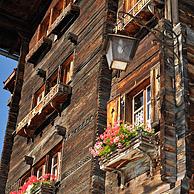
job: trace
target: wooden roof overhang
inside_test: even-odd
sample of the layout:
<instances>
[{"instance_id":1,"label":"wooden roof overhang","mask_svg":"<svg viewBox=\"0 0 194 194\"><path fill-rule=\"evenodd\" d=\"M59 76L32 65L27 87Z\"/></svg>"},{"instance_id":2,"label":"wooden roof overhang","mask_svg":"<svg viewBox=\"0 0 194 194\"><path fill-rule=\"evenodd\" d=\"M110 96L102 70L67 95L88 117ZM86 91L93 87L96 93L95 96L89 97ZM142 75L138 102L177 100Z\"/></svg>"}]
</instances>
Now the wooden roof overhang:
<instances>
[{"instance_id":1,"label":"wooden roof overhang","mask_svg":"<svg viewBox=\"0 0 194 194\"><path fill-rule=\"evenodd\" d=\"M0 0L0 52L1 50L0 54L2 54L7 56L15 55L13 54L19 55L21 42L21 37L26 37L24 38L30 39L32 36L39 23L42 19L46 12L51 2L51 0L30 0L26 1L20 0Z\"/></svg>"},{"instance_id":2,"label":"wooden roof overhang","mask_svg":"<svg viewBox=\"0 0 194 194\"><path fill-rule=\"evenodd\" d=\"M16 77L16 73L17 69L15 68L9 77L3 82L4 84L4 88L3 89L10 91L12 93L13 93Z\"/></svg>"}]
</instances>

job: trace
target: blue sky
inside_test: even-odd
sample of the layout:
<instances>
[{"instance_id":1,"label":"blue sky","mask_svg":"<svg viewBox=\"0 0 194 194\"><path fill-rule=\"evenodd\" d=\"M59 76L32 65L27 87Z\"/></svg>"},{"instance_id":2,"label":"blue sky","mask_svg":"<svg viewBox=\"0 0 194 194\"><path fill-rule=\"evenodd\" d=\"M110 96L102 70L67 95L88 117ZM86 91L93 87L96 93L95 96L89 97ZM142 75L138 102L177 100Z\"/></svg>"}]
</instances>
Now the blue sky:
<instances>
[{"instance_id":1,"label":"blue sky","mask_svg":"<svg viewBox=\"0 0 194 194\"><path fill-rule=\"evenodd\" d=\"M1 156L2 148L3 144L4 134L6 127L8 114L8 110L9 110L7 106L7 102L9 97L10 97L10 92L3 89L4 84L3 83L11 73L16 66L17 66L17 62L8 58L4 57L0 55L0 154Z\"/></svg>"}]
</instances>

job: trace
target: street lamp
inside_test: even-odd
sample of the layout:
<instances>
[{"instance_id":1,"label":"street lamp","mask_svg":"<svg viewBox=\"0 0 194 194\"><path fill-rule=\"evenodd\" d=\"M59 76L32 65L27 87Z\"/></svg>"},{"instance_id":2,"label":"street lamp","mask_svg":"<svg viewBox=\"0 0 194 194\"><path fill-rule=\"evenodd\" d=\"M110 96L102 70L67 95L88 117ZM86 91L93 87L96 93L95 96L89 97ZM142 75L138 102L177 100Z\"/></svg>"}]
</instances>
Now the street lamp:
<instances>
[{"instance_id":1,"label":"street lamp","mask_svg":"<svg viewBox=\"0 0 194 194\"><path fill-rule=\"evenodd\" d=\"M106 47L106 56L108 64L110 69L125 70L128 64L129 63L130 63L134 56L137 50L140 40L135 38L123 35L115 34L108 34L108 41ZM163 33L156 29L151 29L144 24L141 20L141 19L134 16L128 13L123 12L119 12L119 13L123 13L132 17L139 26L144 27L151 33L155 36L156 40L173 52L173 53L177 58L180 62L180 59L178 55L173 51L173 46L168 44L163 41L160 37L156 36L156 32L157 32L164 37L165 36ZM172 32L176 37L176 35L173 30Z\"/></svg>"},{"instance_id":2,"label":"street lamp","mask_svg":"<svg viewBox=\"0 0 194 194\"><path fill-rule=\"evenodd\" d=\"M137 49L139 42L139 40L135 38L127 36L116 34L108 34L108 41L106 53L107 61L110 69L126 70L127 65L133 58Z\"/></svg>"}]
</instances>

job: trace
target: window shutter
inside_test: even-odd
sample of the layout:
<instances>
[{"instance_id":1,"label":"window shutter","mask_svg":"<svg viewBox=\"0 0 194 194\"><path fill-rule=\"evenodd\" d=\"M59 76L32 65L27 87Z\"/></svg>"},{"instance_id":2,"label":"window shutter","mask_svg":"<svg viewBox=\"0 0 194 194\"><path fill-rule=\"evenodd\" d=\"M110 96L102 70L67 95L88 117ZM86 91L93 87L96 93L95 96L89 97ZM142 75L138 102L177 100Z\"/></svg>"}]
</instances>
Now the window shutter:
<instances>
[{"instance_id":1,"label":"window shutter","mask_svg":"<svg viewBox=\"0 0 194 194\"><path fill-rule=\"evenodd\" d=\"M114 125L114 121L115 123L119 118L119 113L118 115L119 109L119 101L120 97L118 97L114 99L109 102L108 101L107 108L107 126L112 126Z\"/></svg>"},{"instance_id":2,"label":"window shutter","mask_svg":"<svg viewBox=\"0 0 194 194\"><path fill-rule=\"evenodd\" d=\"M151 109L152 107L151 114L151 124L153 128L159 125L160 113L160 66L158 65L151 69L150 73L150 77L151 93Z\"/></svg>"}]
</instances>

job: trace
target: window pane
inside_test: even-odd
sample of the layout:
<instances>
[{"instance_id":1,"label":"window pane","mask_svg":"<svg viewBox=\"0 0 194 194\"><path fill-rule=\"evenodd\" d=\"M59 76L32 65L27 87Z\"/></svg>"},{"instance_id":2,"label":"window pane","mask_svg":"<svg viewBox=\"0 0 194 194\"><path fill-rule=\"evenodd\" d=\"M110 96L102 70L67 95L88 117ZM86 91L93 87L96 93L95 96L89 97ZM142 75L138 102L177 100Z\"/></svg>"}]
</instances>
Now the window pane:
<instances>
[{"instance_id":1,"label":"window pane","mask_svg":"<svg viewBox=\"0 0 194 194\"><path fill-rule=\"evenodd\" d=\"M147 102L150 102L151 98L151 89L150 85L147 89Z\"/></svg>"},{"instance_id":2,"label":"window pane","mask_svg":"<svg viewBox=\"0 0 194 194\"><path fill-rule=\"evenodd\" d=\"M143 92L139 93L134 99L134 111L138 110L139 108L143 107Z\"/></svg>"},{"instance_id":3,"label":"window pane","mask_svg":"<svg viewBox=\"0 0 194 194\"><path fill-rule=\"evenodd\" d=\"M124 96L121 96L120 101L120 120L124 120L125 108L125 100Z\"/></svg>"},{"instance_id":4,"label":"window pane","mask_svg":"<svg viewBox=\"0 0 194 194\"><path fill-rule=\"evenodd\" d=\"M144 118L143 114L144 116L143 112L143 108L141 109L134 114L134 124L137 125L144 123Z\"/></svg>"},{"instance_id":5,"label":"window pane","mask_svg":"<svg viewBox=\"0 0 194 194\"><path fill-rule=\"evenodd\" d=\"M43 168L39 168L37 172L37 178L40 178L43 174Z\"/></svg>"},{"instance_id":6,"label":"window pane","mask_svg":"<svg viewBox=\"0 0 194 194\"><path fill-rule=\"evenodd\" d=\"M151 116L151 103L147 104L147 120L150 120Z\"/></svg>"},{"instance_id":7,"label":"window pane","mask_svg":"<svg viewBox=\"0 0 194 194\"><path fill-rule=\"evenodd\" d=\"M58 174L58 166L57 166L53 168L53 176L54 174L57 178Z\"/></svg>"},{"instance_id":8,"label":"window pane","mask_svg":"<svg viewBox=\"0 0 194 194\"><path fill-rule=\"evenodd\" d=\"M58 157L56 155L53 159L53 165L57 164L58 160Z\"/></svg>"}]
</instances>

